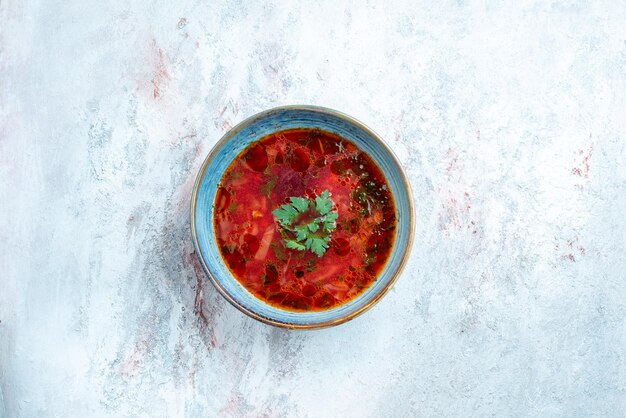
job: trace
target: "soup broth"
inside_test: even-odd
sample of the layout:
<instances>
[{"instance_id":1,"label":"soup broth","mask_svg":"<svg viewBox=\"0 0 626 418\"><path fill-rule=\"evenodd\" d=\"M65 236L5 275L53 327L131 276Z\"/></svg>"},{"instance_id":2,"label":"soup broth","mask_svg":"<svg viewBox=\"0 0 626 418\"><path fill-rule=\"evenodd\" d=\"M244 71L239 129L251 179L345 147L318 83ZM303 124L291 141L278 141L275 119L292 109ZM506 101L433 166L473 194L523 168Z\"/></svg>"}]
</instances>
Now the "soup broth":
<instances>
[{"instance_id":1,"label":"soup broth","mask_svg":"<svg viewBox=\"0 0 626 418\"><path fill-rule=\"evenodd\" d=\"M395 239L396 213L393 197L383 173L372 159L348 140L332 133L315 129L294 129L274 133L253 143L236 157L224 173L219 185L214 204L214 226L221 255L234 277L255 296L276 307L294 311L317 311L330 309L347 302L359 295L374 282L388 260Z\"/></svg>"}]
</instances>

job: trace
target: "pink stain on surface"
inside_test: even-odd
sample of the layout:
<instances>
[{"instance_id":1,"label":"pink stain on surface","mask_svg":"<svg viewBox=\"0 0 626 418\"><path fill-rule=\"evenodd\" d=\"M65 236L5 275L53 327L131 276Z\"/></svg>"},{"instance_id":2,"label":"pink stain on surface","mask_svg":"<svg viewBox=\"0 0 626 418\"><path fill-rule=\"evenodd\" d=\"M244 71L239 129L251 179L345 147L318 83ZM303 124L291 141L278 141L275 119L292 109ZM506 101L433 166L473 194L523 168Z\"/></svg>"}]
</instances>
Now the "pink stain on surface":
<instances>
[{"instance_id":1,"label":"pink stain on surface","mask_svg":"<svg viewBox=\"0 0 626 418\"><path fill-rule=\"evenodd\" d=\"M208 343L213 348L218 348L223 350L225 346L219 344L211 318L211 310L207 311L206 308L207 303L205 297L206 286L205 281L205 273L194 251L193 253L183 256L183 263L193 267L197 280L195 289L196 293L194 303L194 313L198 319L203 333L208 333Z\"/></svg>"},{"instance_id":2,"label":"pink stain on surface","mask_svg":"<svg viewBox=\"0 0 626 418\"><path fill-rule=\"evenodd\" d=\"M148 96L155 100L161 99L170 82L171 78L169 71L166 64L167 60L167 55L163 49L157 45L156 40L152 39L142 59L147 65L143 72L138 75L137 82L137 90Z\"/></svg>"},{"instance_id":3,"label":"pink stain on surface","mask_svg":"<svg viewBox=\"0 0 626 418\"><path fill-rule=\"evenodd\" d=\"M239 104L230 100L223 107L220 112L218 116L214 120L214 125L219 128L220 128L225 132L230 130L234 126L232 122L233 117L237 116L239 109Z\"/></svg>"},{"instance_id":4,"label":"pink stain on surface","mask_svg":"<svg viewBox=\"0 0 626 418\"><path fill-rule=\"evenodd\" d=\"M473 235L478 234L481 229L471 213L472 209L472 201L471 196L464 181L463 173L464 169L463 161L459 155L451 146L447 151L444 161L445 172L447 176L447 181L445 185L437 189L439 196L440 203L439 220L440 229L446 236L450 236L453 232L467 231Z\"/></svg>"},{"instance_id":5,"label":"pink stain on surface","mask_svg":"<svg viewBox=\"0 0 626 418\"><path fill-rule=\"evenodd\" d=\"M591 143L587 148L583 149L579 149L576 153L575 159L574 166L571 171L573 175L583 178L588 178L590 170L590 160L593 154L593 146ZM588 139L591 141L591 134Z\"/></svg>"},{"instance_id":6,"label":"pink stain on surface","mask_svg":"<svg viewBox=\"0 0 626 418\"><path fill-rule=\"evenodd\" d=\"M191 263L194 269L197 279L196 293L195 298L194 305L194 312L201 321L205 328L208 326L210 321L207 315L204 310L204 290L205 292L204 283L204 271L200 265L200 263L197 259L195 253L189 257Z\"/></svg>"},{"instance_id":7,"label":"pink stain on surface","mask_svg":"<svg viewBox=\"0 0 626 418\"><path fill-rule=\"evenodd\" d=\"M561 240L565 244L561 245L557 242L555 243L554 248L555 252L560 252L562 248L564 252L560 254L560 259L575 262L586 255L586 250L580 241L579 236L573 236L575 237L565 240Z\"/></svg>"},{"instance_id":8,"label":"pink stain on surface","mask_svg":"<svg viewBox=\"0 0 626 418\"><path fill-rule=\"evenodd\" d=\"M221 417L242 416L241 415L242 412L237 398L232 398L219 410L218 414Z\"/></svg>"},{"instance_id":9,"label":"pink stain on surface","mask_svg":"<svg viewBox=\"0 0 626 418\"><path fill-rule=\"evenodd\" d=\"M170 77L164 61L164 53L162 49L158 48L156 66L155 64L153 77L151 81L153 88L153 98L157 99L160 98L170 79Z\"/></svg>"},{"instance_id":10,"label":"pink stain on surface","mask_svg":"<svg viewBox=\"0 0 626 418\"><path fill-rule=\"evenodd\" d=\"M447 155L448 158L448 162L446 168L446 172L448 176L452 175L454 171L456 171L459 167L459 159L458 155L452 148L448 148Z\"/></svg>"},{"instance_id":11,"label":"pink stain on surface","mask_svg":"<svg viewBox=\"0 0 626 418\"><path fill-rule=\"evenodd\" d=\"M216 348L218 345L217 339L216 337L215 330L212 328L211 327L210 334L210 343L213 348Z\"/></svg>"},{"instance_id":12,"label":"pink stain on surface","mask_svg":"<svg viewBox=\"0 0 626 418\"><path fill-rule=\"evenodd\" d=\"M570 253L566 255L561 256L563 257L561 258L567 259L573 262L577 261L576 260L575 256L571 253Z\"/></svg>"},{"instance_id":13,"label":"pink stain on surface","mask_svg":"<svg viewBox=\"0 0 626 418\"><path fill-rule=\"evenodd\" d=\"M136 375L144 364L145 357L149 352L152 346L153 342L152 338L147 333L143 333L136 342L133 350L126 358L124 362L121 366L121 375L126 378L130 378Z\"/></svg>"},{"instance_id":14,"label":"pink stain on surface","mask_svg":"<svg viewBox=\"0 0 626 418\"><path fill-rule=\"evenodd\" d=\"M470 228L473 234L477 233L474 221L468 221L471 204L469 192L463 192L460 196L449 190L447 196L443 197L441 204L441 210L439 216L440 228L447 236L453 231L461 231L466 223L469 230Z\"/></svg>"}]
</instances>

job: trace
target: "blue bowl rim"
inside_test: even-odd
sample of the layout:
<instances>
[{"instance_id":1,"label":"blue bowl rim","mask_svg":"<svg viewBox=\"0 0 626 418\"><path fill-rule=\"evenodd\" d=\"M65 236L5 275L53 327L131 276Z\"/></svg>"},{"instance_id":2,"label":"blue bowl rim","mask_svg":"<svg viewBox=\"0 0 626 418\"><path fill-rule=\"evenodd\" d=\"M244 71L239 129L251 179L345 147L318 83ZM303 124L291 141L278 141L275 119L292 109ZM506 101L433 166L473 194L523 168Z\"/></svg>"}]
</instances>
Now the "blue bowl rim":
<instances>
[{"instance_id":1,"label":"blue bowl rim","mask_svg":"<svg viewBox=\"0 0 626 418\"><path fill-rule=\"evenodd\" d=\"M290 329L321 329L341 324L355 318L373 307L394 285L407 263L412 246L414 233L414 208L411 188L405 173L395 154L378 134L358 120L346 114L336 110L320 106L308 105L285 105L271 108L255 114L243 120L223 135L210 151L200 167L192 190L190 214L191 232L196 256L200 262L205 273L219 293L232 305L245 314L261 322L275 326ZM258 120L265 118L269 114L283 110L294 111L301 110L326 114L343 120L354 125L365 132L381 146L390 156L401 178L407 194L409 208L408 221L409 231L407 245L403 250L402 259L386 286L379 291L369 302L359 309L341 317L319 323L297 324L282 322L263 316L239 303L239 301L224 289L217 278L212 274L203 256L199 245L195 221L196 217L196 204L201 182L205 175L208 165L224 145L241 130Z\"/></svg>"}]
</instances>

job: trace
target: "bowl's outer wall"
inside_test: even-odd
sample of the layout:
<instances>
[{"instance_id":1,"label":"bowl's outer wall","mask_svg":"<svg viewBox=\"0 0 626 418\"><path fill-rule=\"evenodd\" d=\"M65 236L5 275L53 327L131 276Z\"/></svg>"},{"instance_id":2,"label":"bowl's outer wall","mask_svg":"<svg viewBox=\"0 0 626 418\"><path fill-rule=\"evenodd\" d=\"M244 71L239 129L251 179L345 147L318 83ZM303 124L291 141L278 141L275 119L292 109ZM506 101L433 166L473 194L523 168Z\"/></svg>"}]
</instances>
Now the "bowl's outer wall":
<instances>
[{"instance_id":1,"label":"bowl's outer wall","mask_svg":"<svg viewBox=\"0 0 626 418\"><path fill-rule=\"evenodd\" d=\"M246 120L232 130L217 144L203 165L197 181L192 204L192 219L196 246L202 262L218 289L237 307L257 318L273 324L294 327L318 327L330 325L350 319L373 304L387 289L401 269L410 246L412 234L412 207L410 190L402 171L391 151L366 127L348 117L328 109L312 107L286 107L269 110ZM395 199L398 221L394 246L388 262L376 281L358 297L347 303L330 310L318 312L292 312L279 309L261 301L241 286L223 262L216 244L217 240L213 226L213 202L222 175L234 158L252 142L274 132L292 128L319 128L339 135L351 141L370 155L379 166L385 175Z\"/></svg>"}]
</instances>

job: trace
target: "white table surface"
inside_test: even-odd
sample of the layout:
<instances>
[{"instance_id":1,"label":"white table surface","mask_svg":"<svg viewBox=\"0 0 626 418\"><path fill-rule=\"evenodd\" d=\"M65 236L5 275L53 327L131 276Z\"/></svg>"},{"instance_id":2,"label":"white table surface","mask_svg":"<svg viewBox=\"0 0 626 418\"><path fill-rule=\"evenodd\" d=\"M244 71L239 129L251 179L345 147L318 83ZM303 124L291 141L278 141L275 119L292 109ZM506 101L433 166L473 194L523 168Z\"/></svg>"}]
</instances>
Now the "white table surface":
<instances>
[{"instance_id":1,"label":"white table surface","mask_svg":"<svg viewBox=\"0 0 626 418\"><path fill-rule=\"evenodd\" d=\"M0 414L9 417L284 417L547 416L624 416L626 402L626 6L623 2L554 1L322 2L126 1L8 0L0 3ZM248 318L227 303L206 280L194 259L188 219L190 193L197 169L212 146L232 126L252 114L274 106L299 103L329 106L361 119L387 140L405 167L414 191L417 221L415 242L409 263L394 289L373 309L348 324L322 331L298 332L273 328Z\"/></svg>"}]
</instances>

